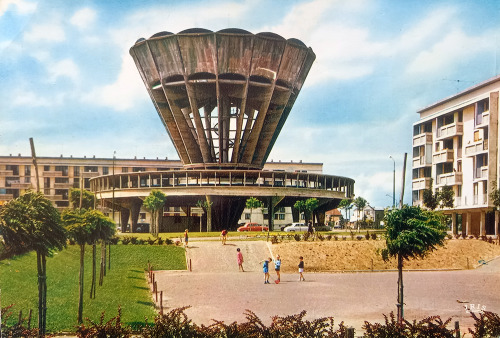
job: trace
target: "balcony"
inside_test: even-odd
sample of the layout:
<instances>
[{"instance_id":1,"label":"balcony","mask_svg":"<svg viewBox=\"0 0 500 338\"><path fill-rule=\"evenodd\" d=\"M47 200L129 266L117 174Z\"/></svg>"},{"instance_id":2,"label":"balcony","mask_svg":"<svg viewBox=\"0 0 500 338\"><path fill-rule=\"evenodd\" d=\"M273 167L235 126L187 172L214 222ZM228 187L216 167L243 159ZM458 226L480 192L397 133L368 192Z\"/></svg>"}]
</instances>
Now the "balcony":
<instances>
[{"instance_id":1,"label":"balcony","mask_svg":"<svg viewBox=\"0 0 500 338\"><path fill-rule=\"evenodd\" d=\"M54 188L59 189L69 189L73 187L73 183L72 183L66 182L68 183L54 183Z\"/></svg>"},{"instance_id":2,"label":"balcony","mask_svg":"<svg viewBox=\"0 0 500 338\"><path fill-rule=\"evenodd\" d=\"M13 199L13 194L0 194L0 201L9 201Z\"/></svg>"},{"instance_id":3,"label":"balcony","mask_svg":"<svg viewBox=\"0 0 500 338\"><path fill-rule=\"evenodd\" d=\"M441 186L443 186L448 185L446 186L461 185L462 183L462 172L451 172L453 173L448 173L442 174L437 176L436 183L436 187Z\"/></svg>"},{"instance_id":4,"label":"balcony","mask_svg":"<svg viewBox=\"0 0 500 338\"><path fill-rule=\"evenodd\" d=\"M475 127L478 128L485 128L489 126L489 111L484 111L480 116L479 114L476 118L476 123Z\"/></svg>"},{"instance_id":5,"label":"balcony","mask_svg":"<svg viewBox=\"0 0 500 338\"><path fill-rule=\"evenodd\" d=\"M474 180L477 181L487 180L488 178L488 166L483 166L475 169L475 171Z\"/></svg>"},{"instance_id":6,"label":"balcony","mask_svg":"<svg viewBox=\"0 0 500 338\"><path fill-rule=\"evenodd\" d=\"M60 171L43 171L42 176L45 177L60 177L62 176L62 172Z\"/></svg>"},{"instance_id":7,"label":"balcony","mask_svg":"<svg viewBox=\"0 0 500 338\"><path fill-rule=\"evenodd\" d=\"M45 197L51 201L59 201L64 200L62 195L51 195L45 194Z\"/></svg>"},{"instance_id":8,"label":"balcony","mask_svg":"<svg viewBox=\"0 0 500 338\"><path fill-rule=\"evenodd\" d=\"M24 183L19 182L15 183L11 183L10 187L16 189L30 189L32 187L31 183Z\"/></svg>"},{"instance_id":9,"label":"balcony","mask_svg":"<svg viewBox=\"0 0 500 338\"><path fill-rule=\"evenodd\" d=\"M488 150L488 140L481 140L474 143L465 147L465 155L469 157L474 156L478 154L487 152Z\"/></svg>"},{"instance_id":10,"label":"balcony","mask_svg":"<svg viewBox=\"0 0 500 338\"><path fill-rule=\"evenodd\" d=\"M413 168L416 168L426 166L431 166L432 164L430 160L429 162L426 158L426 156L421 156L413 158L412 164Z\"/></svg>"},{"instance_id":11,"label":"balcony","mask_svg":"<svg viewBox=\"0 0 500 338\"><path fill-rule=\"evenodd\" d=\"M463 135L463 124L464 123L460 122L458 123L454 123L443 126L437 129L437 133L436 138L437 140L441 140L452 137L460 135Z\"/></svg>"},{"instance_id":12,"label":"balcony","mask_svg":"<svg viewBox=\"0 0 500 338\"><path fill-rule=\"evenodd\" d=\"M421 133L423 134L415 135L413 138L413 145L414 147L432 143L432 133Z\"/></svg>"},{"instance_id":13,"label":"balcony","mask_svg":"<svg viewBox=\"0 0 500 338\"><path fill-rule=\"evenodd\" d=\"M413 191L420 190L428 189L430 186L431 177L424 177L423 178L419 178L415 179L412 180L412 189Z\"/></svg>"},{"instance_id":14,"label":"balcony","mask_svg":"<svg viewBox=\"0 0 500 338\"><path fill-rule=\"evenodd\" d=\"M88 171L90 172L82 172L82 177L85 178L93 178L99 176L100 176L99 172L92 172Z\"/></svg>"},{"instance_id":15,"label":"balcony","mask_svg":"<svg viewBox=\"0 0 500 338\"><path fill-rule=\"evenodd\" d=\"M13 176L13 170L0 169L0 176Z\"/></svg>"},{"instance_id":16,"label":"balcony","mask_svg":"<svg viewBox=\"0 0 500 338\"><path fill-rule=\"evenodd\" d=\"M453 149L444 149L444 150L434 153L433 156L432 162L435 164L439 163L452 162L454 161L454 153Z\"/></svg>"}]
</instances>

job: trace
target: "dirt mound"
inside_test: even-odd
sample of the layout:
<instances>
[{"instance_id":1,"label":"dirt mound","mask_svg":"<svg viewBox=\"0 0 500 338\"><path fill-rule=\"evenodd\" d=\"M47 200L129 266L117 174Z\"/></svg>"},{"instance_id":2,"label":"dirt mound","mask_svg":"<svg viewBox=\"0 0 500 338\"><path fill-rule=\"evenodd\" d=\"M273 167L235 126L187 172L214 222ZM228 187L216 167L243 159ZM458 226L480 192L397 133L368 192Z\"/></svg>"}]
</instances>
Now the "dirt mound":
<instances>
[{"instance_id":1,"label":"dirt mound","mask_svg":"<svg viewBox=\"0 0 500 338\"><path fill-rule=\"evenodd\" d=\"M304 256L306 271L315 272L362 270L388 270L397 268L395 258L385 263L381 257L380 252L385 246L385 241L381 240L340 240L332 241L296 242L284 242L272 245L273 255L279 254L282 259L282 271L287 272L295 272L299 261L299 256ZM476 239L460 240L453 239L446 241L445 246L431 253L424 259L416 259L405 261L404 269L466 269L478 266L482 260L487 261L500 256L500 246Z\"/></svg>"}]
</instances>

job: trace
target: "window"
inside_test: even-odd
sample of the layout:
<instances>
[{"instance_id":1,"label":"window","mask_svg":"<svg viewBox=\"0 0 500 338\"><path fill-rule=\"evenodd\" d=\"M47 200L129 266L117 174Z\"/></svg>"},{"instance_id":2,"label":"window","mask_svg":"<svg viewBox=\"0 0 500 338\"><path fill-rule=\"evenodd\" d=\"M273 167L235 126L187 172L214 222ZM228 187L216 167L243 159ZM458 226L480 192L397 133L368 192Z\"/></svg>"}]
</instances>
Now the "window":
<instances>
[{"instance_id":1,"label":"window","mask_svg":"<svg viewBox=\"0 0 500 338\"><path fill-rule=\"evenodd\" d=\"M55 183L69 183L69 178L65 177L56 177L55 179Z\"/></svg>"},{"instance_id":2,"label":"window","mask_svg":"<svg viewBox=\"0 0 500 338\"><path fill-rule=\"evenodd\" d=\"M480 135L479 130L475 130L477 131L474 131L474 142L478 142L480 139Z\"/></svg>"},{"instance_id":3,"label":"window","mask_svg":"<svg viewBox=\"0 0 500 338\"><path fill-rule=\"evenodd\" d=\"M103 173L103 175L108 175L109 173L109 167L102 167Z\"/></svg>"},{"instance_id":4,"label":"window","mask_svg":"<svg viewBox=\"0 0 500 338\"><path fill-rule=\"evenodd\" d=\"M127 173L128 171L128 167L122 167L122 173Z\"/></svg>"},{"instance_id":5,"label":"window","mask_svg":"<svg viewBox=\"0 0 500 338\"><path fill-rule=\"evenodd\" d=\"M97 173L98 171L98 167L96 166L85 166L84 168L84 172L90 172Z\"/></svg>"},{"instance_id":6,"label":"window","mask_svg":"<svg viewBox=\"0 0 500 338\"><path fill-rule=\"evenodd\" d=\"M61 172L62 174L62 176L68 176L68 166L57 166L56 165L55 170Z\"/></svg>"},{"instance_id":7,"label":"window","mask_svg":"<svg viewBox=\"0 0 500 338\"><path fill-rule=\"evenodd\" d=\"M6 168L7 170L11 170L13 173L13 175L18 176L19 174L19 166L17 165L7 165Z\"/></svg>"},{"instance_id":8,"label":"window","mask_svg":"<svg viewBox=\"0 0 500 338\"><path fill-rule=\"evenodd\" d=\"M249 213L245 213L245 218L244 216L245 220L250 220L251 218L251 214Z\"/></svg>"},{"instance_id":9,"label":"window","mask_svg":"<svg viewBox=\"0 0 500 338\"><path fill-rule=\"evenodd\" d=\"M44 167L44 171L50 171L50 166L46 165Z\"/></svg>"},{"instance_id":10,"label":"window","mask_svg":"<svg viewBox=\"0 0 500 338\"><path fill-rule=\"evenodd\" d=\"M73 166L74 172L74 176L76 177L80 176L80 168L79 166L75 166L74 168Z\"/></svg>"},{"instance_id":11,"label":"window","mask_svg":"<svg viewBox=\"0 0 500 338\"><path fill-rule=\"evenodd\" d=\"M144 167L133 167L133 172L144 172L146 171Z\"/></svg>"},{"instance_id":12,"label":"window","mask_svg":"<svg viewBox=\"0 0 500 338\"><path fill-rule=\"evenodd\" d=\"M31 176L31 166L27 165L24 168L25 177L26 176Z\"/></svg>"}]
</instances>

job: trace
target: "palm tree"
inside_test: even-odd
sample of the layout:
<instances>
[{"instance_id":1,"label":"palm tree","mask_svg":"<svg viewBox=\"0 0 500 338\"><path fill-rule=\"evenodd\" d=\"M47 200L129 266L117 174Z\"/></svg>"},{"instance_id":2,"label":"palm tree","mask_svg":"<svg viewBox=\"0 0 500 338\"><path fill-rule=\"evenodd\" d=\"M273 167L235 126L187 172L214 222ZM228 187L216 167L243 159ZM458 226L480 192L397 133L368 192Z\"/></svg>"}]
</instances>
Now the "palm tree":
<instances>
[{"instance_id":1,"label":"palm tree","mask_svg":"<svg viewBox=\"0 0 500 338\"><path fill-rule=\"evenodd\" d=\"M305 220L307 224L309 220L312 212L317 208L319 203L317 199L315 198L310 198L306 200L299 200L295 202L294 207L294 208L298 210L299 214L299 218L301 212L304 212Z\"/></svg>"},{"instance_id":2,"label":"palm tree","mask_svg":"<svg viewBox=\"0 0 500 338\"><path fill-rule=\"evenodd\" d=\"M385 216L386 242L386 248L382 250L382 257L386 261L391 257L397 257L398 273L398 320L402 321L404 317L403 278L403 260L413 258L424 258L426 254L435 249L439 246L443 245L446 234L446 228L441 215L430 211L424 210L418 207L404 205L401 209L392 209L388 210Z\"/></svg>"},{"instance_id":3,"label":"palm tree","mask_svg":"<svg viewBox=\"0 0 500 338\"><path fill-rule=\"evenodd\" d=\"M357 224L358 232L359 230L359 224L360 214L366 206L367 204L367 200L362 197L357 197L353 202L358 212L358 217L356 222Z\"/></svg>"},{"instance_id":4,"label":"palm tree","mask_svg":"<svg viewBox=\"0 0 500 338\"><path fill-rule=\"evenodd\" d=\"M30 191L9 202L0 209L0 232L3 237L6 247L12 250L23 251L29 251L34 250L37 255L38 289L39 298L38 301L38 323L39 335L45 335L46 329L46 313L47 309L46 304L47 295L46 272L46 257L51 254L54 250L60 250L66 246L66 232L64 228L61 224L60 214L48 199L44 197L42 193L38 193Z\"/></svg>"},{"instance_id":5,"label":"palm tree","mask_svg":"<svg viewBox=\"0 0 500 338\"><path fill-rule=\"evenodd\" d=\"M262 207L262 202L256 198L255 197L251 197L246 200L246 205L245 205L248 210L249 208L251 212L250 215L250 222L252 221L252 217L253 209L255 209L261 207Z\"/></svg>"},{"instance_id":6,"label":"palm tree","mask_svg":"<svg viewBox=\"0 0 500 338\"><path fill-rule=\"evenodd\" d=\"M143 205L149 210L150 210L152 215L150 233L155 237L157 237L159 232L158 221L160 216L160 212L165 205L166 197L164 193L157 189L153 189L143 202Z\"/></svg>"}]
</instances>

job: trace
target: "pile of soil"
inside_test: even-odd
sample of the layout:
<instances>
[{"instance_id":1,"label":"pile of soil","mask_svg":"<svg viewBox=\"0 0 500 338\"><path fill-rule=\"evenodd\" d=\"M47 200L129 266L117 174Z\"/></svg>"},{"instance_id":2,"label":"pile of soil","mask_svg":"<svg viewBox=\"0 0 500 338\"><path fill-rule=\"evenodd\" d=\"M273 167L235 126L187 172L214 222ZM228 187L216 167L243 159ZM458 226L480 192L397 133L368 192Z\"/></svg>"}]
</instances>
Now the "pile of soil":
<instances>
[{"instance_id":1,"label":"pile of soil","mask_svg":"<svg viewBox=\"0 0 500 338\"><path fill-rule=\"evenodd\" d=\"M303 242L287 241L272 245L273 254L282 256L282 272L296 272L299 260L299 256L303 256L307 272L321 272L367 270L391 270L397 268L396 260L392 259L387 262L383 261L380 252L385 246L385 240L344 240L340 239L337 241L333 240L327 241L311 241ZM404 262L404 269L412 270L425 269L466 269L478 267L483 261L487 261L500 256L500 245L492 244L478 239L452 239L446 241L444 246L430 253L423 259L412 259Z\"/></svg>"}]
</instances>

